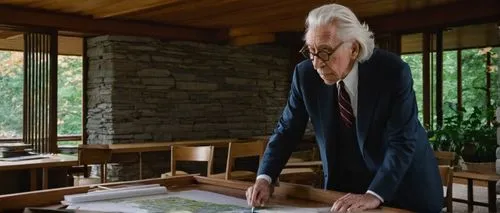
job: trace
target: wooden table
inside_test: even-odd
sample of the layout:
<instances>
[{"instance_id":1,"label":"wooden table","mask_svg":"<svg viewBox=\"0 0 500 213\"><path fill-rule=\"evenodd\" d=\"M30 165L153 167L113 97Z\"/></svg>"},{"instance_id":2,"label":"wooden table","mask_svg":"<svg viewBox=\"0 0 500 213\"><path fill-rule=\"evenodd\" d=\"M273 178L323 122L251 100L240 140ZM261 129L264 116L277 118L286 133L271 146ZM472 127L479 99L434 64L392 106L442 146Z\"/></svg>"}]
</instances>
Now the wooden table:
<instances>
[{"instance_id":1,"label":"wooden table","mask_svg":"<svg viewBox=\"0 0 500 213\"><path fill-rule=\"evenodd\" d=\"M286 163L285 168L313 168L322 167L322 161L303 161L301 162L290 162Z\"/></svg>"},{"instance_id":2,"label":"wooden table","mask_svg":"<svg viewBox=\"0 0 500 213\"><path fill-rule=\"evenodd\" d=\"M142 143L124 144L109 144L109 147L112 151L112 153L140 153L144 152L165 151L170 151L171 146L174 145L188 146L193 145L206 145L223 146L227 146L231 142L238 140L234 138L230 138L228 139L222 139L200 140L183 141L161 142Z\"/></svg>"},{"instance_id":3,"label":"wooden table","mask_svg":"<svg viewBox=\"0 0 500 213\"><path fill-rule=\"evenodd\" d=\"M37 173L37 169L42 169L42 189L48 189L48 169L56 167L69 167L78 165L78 161L76 156L57 154L58 155L53 155L48 158L41 159L27 160L11 162L5 161L0 161L0 171L21 170L30 170L30 190L37 190L37 178L36 180Z\"/></svg>"},{"instance_id":4,"label":"wooden table","mask_svg":"<svg viewBox=\"0 0 500 213\"><path fill-rule=\"evenodd\" d=\"M99 184L99 186L109 187L124 184L160 184L168 188L169 191L181 191L194 189L213 192L235 197L245 199L245 191L252 184L247 182L225 180L194 176L184 176L180 177L174 177L116 183ZM64 195L80 193L85 193L96 186L78 186L76 187L71 187L54 189L6 195L0 195L0 212L7 211L18 211L28 207L62 208L60 201L64 199ZM275 188L275 191L270 201L271 204L289 205L299 207L330 207L334 201L344 195L344 193L322 190L304 186L282 183L279 187ZM405 210L384 207L368 212L410 212Z\"/></svg>"},{"instance_id":5,"label":"wooden table","mask_svg":"<svg viewBox=\"0 0 500 213\"><path fill-rule=\"evenodd\" d=\"M469 212L473 211L473 205L477 205L484 206L488 207L489 212L497 212L496 203L496 181L500 180L500 176L496 175L481 174L469 172L454 172L454 178L458 178L467 179L467 200L457 198L453 198L453 201L467 203ZM488 203L474 201L473 196L473 180L480 181L486 181L488 184Z\"/></svg>"},{"instance_id":6,"label":"wooden table","mask_svg":"<svg viewBox=\"0 0 500 213\"><path fill-rule=\"evenodd\" d=\"M139 157L139 179L142 179L142 152L170 151L172 145L188 146L197 145L212 145L218 147L222 147L227 146L231 142L238 141L238 139L232 138L227 139L222 139L200 140L183 141L163 142L140 143L126 144L109 144L109 148L112 154L129 153L137 153ZM94 148L83 148L88 150L92 150Z\"/></svg>"}]
</instances>

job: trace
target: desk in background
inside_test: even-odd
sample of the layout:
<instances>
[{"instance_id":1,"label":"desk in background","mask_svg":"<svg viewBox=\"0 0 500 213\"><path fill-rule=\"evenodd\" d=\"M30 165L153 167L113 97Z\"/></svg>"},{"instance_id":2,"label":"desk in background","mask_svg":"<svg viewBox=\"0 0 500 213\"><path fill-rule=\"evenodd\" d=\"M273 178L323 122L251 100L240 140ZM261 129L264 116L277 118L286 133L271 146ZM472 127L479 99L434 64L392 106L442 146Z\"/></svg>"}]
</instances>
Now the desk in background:
<instances>
[{"instance_id":1,"label":"desk in background","mask_svg":"<svg viewBox=\"0 0 500 213\"><path fill-rule=\"evenodd\" d=\"M222 139L200 140L184 141L162 142L139 143L127 144L108 144L110 151L111 149L111 154L134 153L137 153L139 157L139 179L142 179L142 153L145 152L170 151L172 145L188 146L192 146L194 145L198 146L207 145L212 145L216 147L227 147L230 142L238 141L238 139L232 138L227 139ZM80 145L79 149L85 149L90 151L94 148L88 148L84 145Z\"/></svg>"},{"instance_id":2,"label":"desk in background","mask_svg":"<svg viewBox=\"0 0 500 213\"><path fill-rule=\"evenodd\" d=\"M488 207L489 212L497 212L496 201L496 181L500 180L500 176L492 174L493 175L475 173L469 172L454 172L453 177L458 178L467 179L467 200L457 198L453 198L453 201L467 203L469 212L472 212L473 208L473 205L479 205ZM488 184L487 188L488 190L488 203L485 203L474 201L473 196L473 180L480 181L486 181Z\"/></svg>"},{"instance_id":3,"label":"desk in background","mask_svg":"<svg viewBox=\"0 0 500 213\"><path fill-rule=\"evenodd\" d=\"M70 167L78 165L78 161L76 156L57 154L58 155L53 155L48 158L10 162L6 161L0 161L0 171L25 170L30 170L30 186L31 191L37 190L37 169L42 169L42 189L48 189L48 169L56 167Z\"/></svg>"}]
</instances>

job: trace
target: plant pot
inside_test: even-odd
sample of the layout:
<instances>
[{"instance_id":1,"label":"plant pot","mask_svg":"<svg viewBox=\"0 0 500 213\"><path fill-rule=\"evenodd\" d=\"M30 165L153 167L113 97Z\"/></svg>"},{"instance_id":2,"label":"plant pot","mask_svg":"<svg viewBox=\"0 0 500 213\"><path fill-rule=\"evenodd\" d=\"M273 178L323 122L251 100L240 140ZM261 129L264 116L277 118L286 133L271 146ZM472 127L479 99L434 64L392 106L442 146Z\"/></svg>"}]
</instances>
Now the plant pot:
<instances>
[{"instance_id":1,"label":"plant pot","mask_svg":"<svg viewBox=\"0 0 500 213\"><path fill-rule=\"evenodd\" d=\"M464 162L464 167L462 167L463 172L464 171L477 173L486 174L495 174L496 172L496 167L495 162Z\"/></svg>"}]
</instances>

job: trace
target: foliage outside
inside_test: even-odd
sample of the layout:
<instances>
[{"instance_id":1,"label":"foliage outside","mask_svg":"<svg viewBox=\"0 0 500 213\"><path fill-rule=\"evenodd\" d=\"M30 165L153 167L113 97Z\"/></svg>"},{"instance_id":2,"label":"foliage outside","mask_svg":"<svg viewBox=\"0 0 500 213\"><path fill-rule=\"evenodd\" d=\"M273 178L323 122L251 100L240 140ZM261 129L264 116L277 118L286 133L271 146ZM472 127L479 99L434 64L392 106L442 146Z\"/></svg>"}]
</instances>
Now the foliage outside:
<instances>
[{"instance_id":1,"label":"foliage outside","mask_svg":"<svg viewBox=\"0 0 500 213\"><path fill-rule=\"evenodd\" d=\"M0 119L0 138L21 138L23 126L23 79L23 53L12 51L0 51L0 97L2 101L0 103ZM58 135L81 135L82 79L82 60L80 56L58 56L58 118L57 122L58 126Z\"/></svg>"},{"instance_id":2,"label":"foliage outside","mask_svg":"<svg viewBox=\"0 0 500 213\"><path fill-rule=\"evenodd\" d=\"M451 151L455 152L466 160L476 162L494 161L496 157L495 155L496 143L496 125L494 122L494 109L498 104L495 98L499 97L498 62L498 53L500 48L485 48L481 49L472 49L462 50L462 108L458 109L457 88L457 51L444 51L443 57L443 126L438 128L436 124L435 107L435 90L431 89L432 95L431 101L432 105L431 113L432 117L432 123L428 128L431 144L435 150L447 151ZM419 109L419 120L423 121L422 105L423 101L422 64L422 54L402 55L402 57L411 67L414 80L414 88ZM486 73L487 69L491 74L491 101L488 107L486 103ZM486 55L487 51L491 53L492 66L486 69ZM431 79L433 88L435 88L435 79ZM474 150L470 151L470 144Z\"/></svg>"}]
</instances>

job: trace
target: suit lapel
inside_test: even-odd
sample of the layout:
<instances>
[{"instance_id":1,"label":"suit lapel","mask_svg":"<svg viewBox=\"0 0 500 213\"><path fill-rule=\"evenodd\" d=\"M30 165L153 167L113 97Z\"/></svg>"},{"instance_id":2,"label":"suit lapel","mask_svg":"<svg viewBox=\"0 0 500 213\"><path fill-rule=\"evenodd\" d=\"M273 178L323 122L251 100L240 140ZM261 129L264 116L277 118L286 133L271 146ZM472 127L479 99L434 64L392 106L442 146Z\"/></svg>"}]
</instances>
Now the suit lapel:
<instances>
[{"instance_id":1,"label":"suit lapel","mask_svg":"<svg viewBox=\"0 0 500 213\"><path fill-rule=\"evenodd\" d=\"M364 154L364 145L366 138L370 125L373 114L379 95L379 91L374 80L375 78L371 76L373 72L371 72L370 67L365 64L367 63L360 63L358 69L358 103L357 120L356 118L357 126L357 131L358 145L363 156Z\"/></svg>"},{"instance_id":2,"label":"suit lapel","mask_svg":"<svg viewBox=\"0 0 500 213\"><path fill-rule=\"evenodd\" d=\"M338 116L336 112L338 112L338 107L336 103L337 97L337 90L336 85L331 85L331 86L321 83L319 87L319 91L315 94L323 94L317 97L318 101L318 110L320 113L319 117L321 120L322 125L325 129L323 131L323 137L327 143L330 143L334 141L336 133L336 126L334 121L338 120ZM332 144L326 144L329 146L334 145Z\"/></svg>"}]
</instances>

